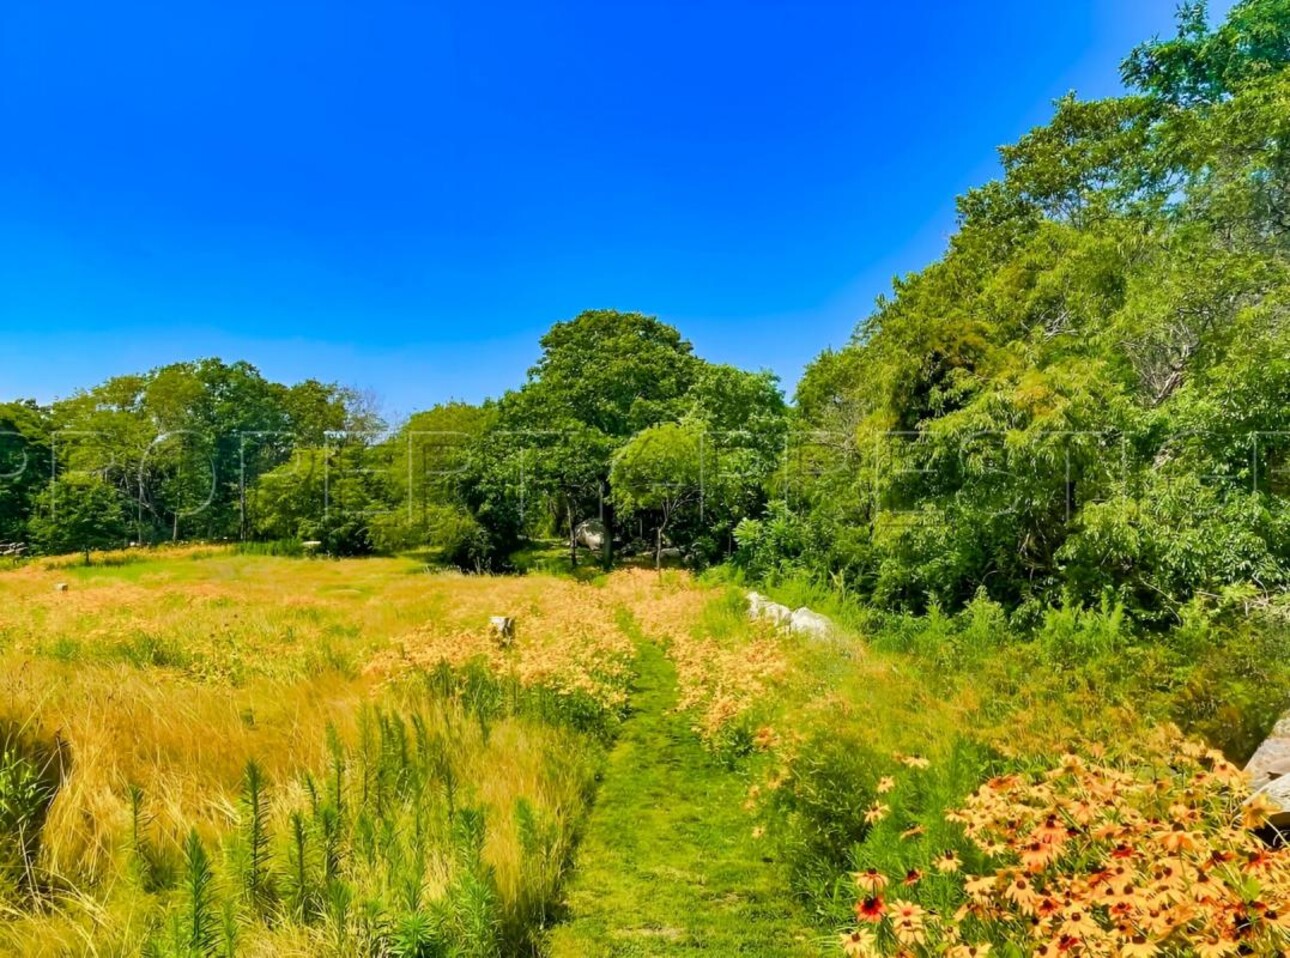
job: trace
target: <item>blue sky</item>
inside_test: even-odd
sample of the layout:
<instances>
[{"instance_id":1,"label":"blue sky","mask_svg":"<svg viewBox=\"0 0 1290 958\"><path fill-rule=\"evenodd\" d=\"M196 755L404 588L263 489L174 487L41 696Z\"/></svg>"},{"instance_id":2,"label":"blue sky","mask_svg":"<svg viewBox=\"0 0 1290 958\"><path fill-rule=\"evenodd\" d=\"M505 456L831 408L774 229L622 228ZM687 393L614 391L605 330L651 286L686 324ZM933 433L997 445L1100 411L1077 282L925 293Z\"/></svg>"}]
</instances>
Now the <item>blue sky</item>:
<instances>
[{"instance_id":1,"label":"blue sky","mask_svg":"<svg viewBox=\"0 0 1290 958\"><path fill-rule=\"evenodd\" d=\"M791 389L805 364L825 346L842 344L892 278L934 259L953 226L953 196L996 173L995 148L1045 120L1051 100L1072 88L1089 97L1118 91L1117 63L1137 41L1171 31L1174 0L996 0L982 3L671 0L521 4L422 0L188 1L4 0L0 17L0 396L51 399L117 374L202 355L247 359L284 382L311 376L374 390L391 417L449 398L477 400L520 383L549 324L595 306L645 311L678 325L705 358L776 371Z\"/></svg>"}]
</instances>

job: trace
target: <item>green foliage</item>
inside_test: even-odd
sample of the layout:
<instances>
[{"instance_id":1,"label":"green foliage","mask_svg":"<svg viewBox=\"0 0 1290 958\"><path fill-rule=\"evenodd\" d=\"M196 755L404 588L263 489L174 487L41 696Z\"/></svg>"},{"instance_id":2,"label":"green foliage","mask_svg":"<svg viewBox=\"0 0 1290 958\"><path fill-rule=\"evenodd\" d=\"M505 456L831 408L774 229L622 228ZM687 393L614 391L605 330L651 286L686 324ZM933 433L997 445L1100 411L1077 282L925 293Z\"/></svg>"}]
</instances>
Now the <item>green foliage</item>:
<instances>
[{"instance_id":1,"label":"green foliage","mask_svg":"<svg viewBox=\"0 0 1290 958\"><path fill-rule=\"evenodd\" d=\"M115 490L104 480L95 475L74 473L61 476L37 496L35 502L36 514L28 524L31 536L38 548L51 553L83 551L88 555L91 549L118 548L126 542L128 533L121 501Z\"/></svg>"},{"instance_id":2,"label":"green foliage","mask_svg":"<svg viewBox=\"0 0 1290 958\"><path fill-rule=\"evenodd\" d=\"M825 353L806 371L797 394L802 429L820 437L786 476L794 515L773 512L742 530L739 561L756 576L796 568L824 581L842 578L850 589L881 604L920 611L934 601L953 612L982 590L1007 607L1098 603L1107 591L1139 622L1169 622L1192 596L1247 582L1269 593L1290 583L1284 467L1290 440L1284 428L1290 379L1285 318L1287 285L1285 108L1290 99L1290 10L1283 0L1245 0L1211 31L1202 4L1182 7L1177 38L1146 43L1123 68L1134 94L1101 101L1060 100L1051 121L1002 151L1004 177L962 198L960 226L942 260L899 280L843 351Z\"/></svg>"},{"instance_id":3,"label":"green foliage","mask_svg":"<svg viewBox=\"0 0 1290 958\"><path fill-rule=\"evenodd\" d=\"M47 808L53 797L55 788L34 755L25 754L18 739L10 739L0 753L0 879L24 887L30 884L33 863L39 846L39 833Z\"/></svg>"},{"instance_id":4,"label":"green foliage","mask_svg":"<svg viewBox=\"0 0 1290 958\"><path fill-rule=\"evenodd\" d=\"M176 941L176 953L193 956L210 956L215 954L218 938L218 918L215 899L214 876L210 861L197 831L193 829L189 833L184 845L184 864L183 881L184 903Z\"/></svg>"},{"instance_id":5,"label":"green foliage","mask_svg":"<svg viewBox=\"0 0 1290 958\"><path fill-rule=\"evenodd\" d=\"M275 899L273 877L270 869L269 798L263 772L257 763L249 760L244 773L241 800L241 812L243 816L243 835L245 858L242 868L243 891L249 905L257 911L264 911Z\"/></svg>"},{"instance_id":6,"label":"green foliage","mask_svg":"<svg viewBox=\"0 0 1290 958\"><path fill-rule=\"evenodd\" d=\"M705 488L705 462L712 473L710 451L705 448L701 430L691 425L664 423L641 431L623 446L615 456L610 477L616 504L625 514L647 511L657 512L659 516L656 527L656 558L660 563L664 537L669 524L679 511L688 507L698 507Z\"/></svg>"}]
</instances>

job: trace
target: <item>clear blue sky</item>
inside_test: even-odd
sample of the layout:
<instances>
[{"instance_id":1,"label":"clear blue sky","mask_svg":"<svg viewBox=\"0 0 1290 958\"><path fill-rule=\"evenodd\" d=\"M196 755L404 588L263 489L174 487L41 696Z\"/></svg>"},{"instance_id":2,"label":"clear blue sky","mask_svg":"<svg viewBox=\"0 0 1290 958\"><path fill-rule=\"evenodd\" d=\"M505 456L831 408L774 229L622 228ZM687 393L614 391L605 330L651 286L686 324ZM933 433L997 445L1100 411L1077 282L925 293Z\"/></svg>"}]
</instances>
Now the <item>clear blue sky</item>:
<instances>
[{"instance_id":1,"label":"clear blue sky","mask_svg":"<svg viewBox=\"0 0 1290 958\"><path fill-rule=\"evenodd\" d=\"M201 355L244 358L285 382L311 376L373 389L394 416L451 397L476 400L521 382L544 328L587 307L649 311L679 326L705 358L776 370L789 388L822 347L841 344L894 274L918 268L939 253L953 224L953 196L996 173L995 149L1046 118L1051 100L1071 88L1091 97L1118 90L1117 63L1136 42L1172 28L1173 0L815 2L811 0L528 3L342 0L2 0L0 29L0 397L54 398L116 374Z\"/></svg>"}]
</instances>

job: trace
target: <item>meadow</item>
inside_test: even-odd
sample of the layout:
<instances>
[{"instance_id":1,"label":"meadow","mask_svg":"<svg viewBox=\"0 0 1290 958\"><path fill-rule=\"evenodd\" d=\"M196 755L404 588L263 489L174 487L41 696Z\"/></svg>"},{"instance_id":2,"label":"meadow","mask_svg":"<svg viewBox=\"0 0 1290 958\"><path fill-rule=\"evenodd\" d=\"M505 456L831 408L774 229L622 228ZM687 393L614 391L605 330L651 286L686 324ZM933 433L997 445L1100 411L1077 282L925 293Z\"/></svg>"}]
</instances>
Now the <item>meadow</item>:
<instances>
[{"instance_id":1,"label":"meadow","mask_svg":"<svg viewBox=\"0 0 1290 958\"><path fill-rule=\"evenodd\" d=\"M1269 955L1286 945L1284 923L1270 906L1290 875L1283 850L1265 850L1239 822L1249 817L1236 768L1267 721L1241 703L1290 688L1285 665L1261 655L1283 636L1273 627L1227 626L1218 611L1194 623L1186 652L1135 639L1114 609L1053 614L1023 641L999 609L982 598L957 616L885 617L788 580L775 587L782 598L826 605L839 626L829 638L803 639L748 619L741 583L728 575L622 569L608 574L481 576L438 571L407 558L299 559L194 547L32 561L0 572L3 876L0 949L20 955L410 955L927 954L1037 951L1068 936L1072 907L1096 917L1080 930L1081 954L1109 954L1142 937L1141 954L1184 954L1199 937ZM1150 869L1162 841L1181 860L1191 853L1258 867L1254 876L1236 869L1224 895L1161 919L1181 896ZM1106 902L1088 877L1128 846L1142 900ZM1006 890L1007 875L1027 876L1042 893L1021 899ZM491 615L516 617L513 643L490 633ZM1046 821L1052 854L1022 866ZM1070 818L1096 794L1101 825ZM1123 909L1156 912L1154 931Z\"/></svg>"}]
</instances>

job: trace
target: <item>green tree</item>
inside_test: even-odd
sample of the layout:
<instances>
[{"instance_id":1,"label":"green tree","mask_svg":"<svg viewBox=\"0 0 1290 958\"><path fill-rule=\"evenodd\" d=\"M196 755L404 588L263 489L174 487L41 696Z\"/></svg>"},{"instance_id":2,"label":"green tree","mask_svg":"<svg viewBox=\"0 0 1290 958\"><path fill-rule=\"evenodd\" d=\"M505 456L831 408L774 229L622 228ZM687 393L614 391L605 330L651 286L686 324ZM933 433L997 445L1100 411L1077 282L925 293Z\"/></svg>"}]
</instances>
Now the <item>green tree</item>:
<instances>
[{"instance_id":1,"label":"green tree","mask_svg":"<svg viewBox=\"0 0 1290 958\"><path fill-rule=\"evenodd\" d=\"M615 501L627 513L649 512L655 516L655 547L656 567L660 567L665 536L670 524L683 509L697 506L704 492L705 463L711 471L712 457L705 450L702 430L692 424L665 423L644 429L623 446L614 456L611 481Z\"/></svg>"},{"instance_id":2,"label":"green tree","mask_svg":"<svg viewBox=\"0 0 1290 958\"><path fill-rule=\"evenodd\" d=\"M68 473L58 477L41 492L36 501L36 514L30 521L30 529L33 539L42 551L51 554L83 551L86 565L90 564L90 550L123 546L128 537L128 528L119 491L99 476L85 473Z\"/></svg>"}]
</instances>

